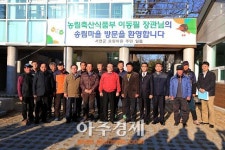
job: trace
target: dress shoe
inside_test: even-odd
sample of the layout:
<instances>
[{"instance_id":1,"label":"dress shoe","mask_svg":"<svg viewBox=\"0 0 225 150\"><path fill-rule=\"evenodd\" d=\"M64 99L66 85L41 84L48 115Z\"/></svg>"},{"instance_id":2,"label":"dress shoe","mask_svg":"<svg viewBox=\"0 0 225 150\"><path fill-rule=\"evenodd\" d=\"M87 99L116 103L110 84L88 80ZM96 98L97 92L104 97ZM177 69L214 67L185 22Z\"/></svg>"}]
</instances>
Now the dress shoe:
<instances>
[{"instance_id":1,"label":"dress shoe","mask_svg":"<svg viewBox=\"0 0 225 150\"><path fill-rule=\"evenodd\" d=\"M150 123L150 121L145 121L146 125L149 125Z\"/></svg>"},{"instance_id":2,"label":"dress shoe","mask_svg":"<svg viewBox=\"0 0 225 150\"><path fill-rule=\"evenodd\" d=\"M110 120L111 124L115 124L116 123L112 120Z\"/></svg>"},{"instance_id":3,"label":"dress shoe","mask_svg":"<svg viewBox=\"0 0 225 150\"><path fill-rule=\"evenodd\" d=\"M178 126L180 124L178 123L174 123L174 126Z\"/></svg>"},{"instance_id":4,"label":"dress shoe","mask_svg":"<svg viewBox=\"0 0 225 150\"><path fill-rule=\"evenodd\" d=\"M214 128L214 125L210 124L209 125L210 128Z\"/></svg>"},{"instance_id":5,"label":"dress shoe","mask_svg":"<svg viewBox=\"0 0 225 150\"><path fill-rule=\"evenodd\" d=\"M130 119L126 119L126 123L128 123L132 121Z\"/></svg>"},{"instance_id":6,"label":"dress shoe","mask_svg":"<svg viewBox=\"0 0 225 150\"><path fill-rule=\"evenodd\" d=\"M157 124L159 122L157 121L153 121L152 124Z\"/></svg>"},{"instance_id":7,"label":"dress shoe","mask_svg":"<svg viewBox=\"0 0 225 150\"><path fill-rule=\"evenodd\" d=\"M164 121L160 121L160 124L164 126L165 124L165 122Z\"/></svg>"},{"instance_id":8,"label":"dress shoe","mask_svg":"<svg viewBox=\"0 0 225 150\"><path fill-rule=\"evenodd\" d=\"M204 125L205 124L210 124L208 123L200 122L200 124Z\"/></svg>"},{"instance_id":9,"label":"dress shoe","mask_svg":"<svg viewBox=\"0 0 225 150\"><path fill-rule=\"evenodd\" d=\"M53 120L55 121L59 121L61 120L57 117Z\"/></svg>"},{"instance_id":10,"label":"dress shoe","mask_svg":"<svg viewBox=\"0 0 225 150\"><path fill-rule=\"evenodd\" d=\"M183 128L187 127L187 124L185 123L183 123Z\"/></svg>"}]
</instances>

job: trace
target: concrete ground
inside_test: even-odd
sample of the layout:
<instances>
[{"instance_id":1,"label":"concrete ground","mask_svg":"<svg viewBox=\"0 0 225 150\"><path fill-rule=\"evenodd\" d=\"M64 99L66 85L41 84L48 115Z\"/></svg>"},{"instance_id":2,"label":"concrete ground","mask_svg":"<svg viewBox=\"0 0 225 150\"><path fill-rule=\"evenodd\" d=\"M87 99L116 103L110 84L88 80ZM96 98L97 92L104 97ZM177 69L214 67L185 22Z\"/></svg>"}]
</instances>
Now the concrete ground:
<instances>
[{"instance_id":1,"label":"concrete ground","mask_svg":"<svg viewBox=\"0 0 225 150\"><path fill-rule=\"evenodd\" d=\"M225 111L216 108L216 123L215 128L211 128L207 125L194 125L191 115L190 115L187 128L183 128L181 123L179 126L174 126L173 114L171 110L172 106L171 102L166 102L166 125L164 126L157 124L156 125L150 124L149 125L124 123L120 119L120 123L114 124L108 123L107 125L100 122L85 122L85 124L72 123L66 124L64 118L60 121L53 121L53 119L48 123L33 124L26 126L21 123L22 117L20 112L21 108L21 104L18 101L16 110L9 113L5 116L0 118L0 150L36 149L59 150L67 149L71 150L75 149L90 150L119 149L117 150L128 149L132 149L139 150L144 149L149 150L154 149L158 150L163 149L179 150L183 149L188 150L192 149L201 150L210 150L225 149ZM198 119L200 122L200 105L197 105L196 110L197 108ZM135 132L134 129L138 129Z\"/></svg>"}]
</instances>

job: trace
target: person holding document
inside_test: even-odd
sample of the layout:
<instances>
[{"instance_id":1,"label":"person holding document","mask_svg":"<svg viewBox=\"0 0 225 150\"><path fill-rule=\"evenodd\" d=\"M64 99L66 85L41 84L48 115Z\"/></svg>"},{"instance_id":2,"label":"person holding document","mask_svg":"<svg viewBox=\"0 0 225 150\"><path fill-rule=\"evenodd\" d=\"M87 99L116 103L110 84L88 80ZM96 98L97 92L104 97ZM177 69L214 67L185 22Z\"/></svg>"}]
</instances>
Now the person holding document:
<instances>
[{"instance_id":1,"label":"person holding document","mask_svg":"<svg viewBox=\"0 0 225 150\"><path fill-rule=\"evenodd\" d=\"M209 124L210 129L211 128L214 128L215 123L214 108L215 89L215 85L216 77L214 73L210 71L209 70L209 63L206 61L205 60L202 64L202 70L203 72L199 74L197 85L197 87L200 93L200 95L202 95L206 97L205 99L201 99L201 112L202 120L201 124ZM207 97L208 95L208 99Z\"/></svg>"}]
</instances>

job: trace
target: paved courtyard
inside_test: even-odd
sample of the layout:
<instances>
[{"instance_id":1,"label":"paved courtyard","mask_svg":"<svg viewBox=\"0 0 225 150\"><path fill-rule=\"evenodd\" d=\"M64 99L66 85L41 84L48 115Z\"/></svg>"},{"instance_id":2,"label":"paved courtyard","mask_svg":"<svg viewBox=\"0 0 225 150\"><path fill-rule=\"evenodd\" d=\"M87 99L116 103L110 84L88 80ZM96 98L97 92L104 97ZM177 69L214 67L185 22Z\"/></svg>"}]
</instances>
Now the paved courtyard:
<instances>
[{"instance_id":1,"label":"paved courtyard","mask_svg":"<svg viewBox=\"0 0 225 150\"><path fill-rule=\"evenodd\" d=\"M17 104L17 110L16 110L1 118L0 119L0 150L37 149L58 150L56 149L62 150L67 149L71 150L75 149L90 150L119 149L117 150L128 149L132 149L139 150L144 149L148 150L155 149L157 150L162 149L167 149L176 150L185 149L208 150L225 149L225 111L223 110L216 109L216 123L215 128L209 128L208 125L201 125L197 126L193 124L192 118L190 114L187 128L183 128L181 123L179 126L174 126L173 115L171 111L172 102L166 102L166 125L164 126L157 124L156 125L150 124L149 125L124 123L122 122L115 124L104 124L100 122L86 122L83 124L74 123L66 124L64 118L60 121L52 121L49 123L32 124L27 126L21 124L22 117L19 111L20 109L20 103ZM200 107L198 104L197 109L197 113L200 121Z\"/></svg>"}]
</instances>

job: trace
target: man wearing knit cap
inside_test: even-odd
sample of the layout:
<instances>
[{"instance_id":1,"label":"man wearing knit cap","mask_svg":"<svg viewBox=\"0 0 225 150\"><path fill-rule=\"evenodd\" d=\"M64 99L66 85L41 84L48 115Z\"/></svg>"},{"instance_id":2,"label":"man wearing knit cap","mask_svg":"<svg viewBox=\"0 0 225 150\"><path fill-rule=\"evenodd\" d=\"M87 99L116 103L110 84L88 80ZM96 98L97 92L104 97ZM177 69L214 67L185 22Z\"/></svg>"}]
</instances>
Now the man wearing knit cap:
<instances>
[{"instance_id":1,"label":"man wearing knit cap","mask_svg":"<svg viewBox=\"0 0 225 150\"><path fill-rule=\"evenodd\" d=\"M189 77L185 76L183 72L183 67L182 65L178 65L176 69L177 71L177 73L171 78L170 83L170 99L174 101L173 104L174 118L175 122L174 125L177 126L179 125L181 117L183 121L183 127L186 127L187 124L186 123L188 119L189 114L188 101L190 101L191 97L192 90L191 87L191 83ZM182 116L181 114L182 112Z\"/></svg>"}]
</instances>

